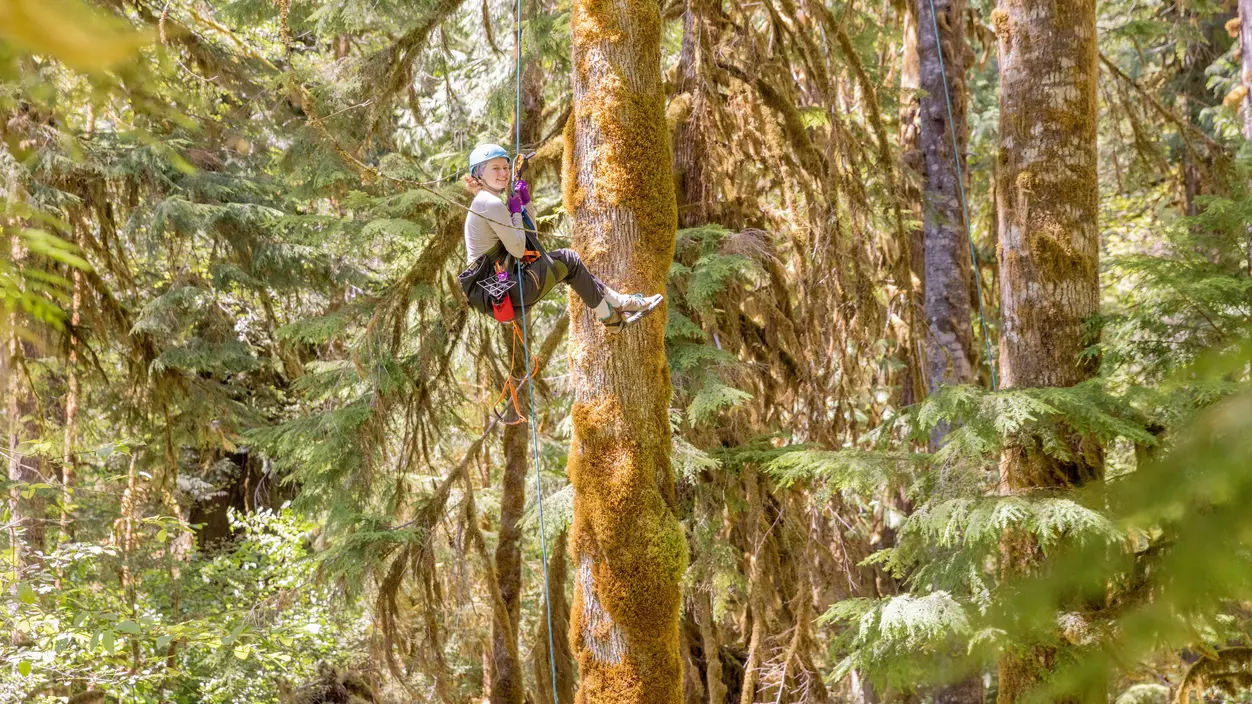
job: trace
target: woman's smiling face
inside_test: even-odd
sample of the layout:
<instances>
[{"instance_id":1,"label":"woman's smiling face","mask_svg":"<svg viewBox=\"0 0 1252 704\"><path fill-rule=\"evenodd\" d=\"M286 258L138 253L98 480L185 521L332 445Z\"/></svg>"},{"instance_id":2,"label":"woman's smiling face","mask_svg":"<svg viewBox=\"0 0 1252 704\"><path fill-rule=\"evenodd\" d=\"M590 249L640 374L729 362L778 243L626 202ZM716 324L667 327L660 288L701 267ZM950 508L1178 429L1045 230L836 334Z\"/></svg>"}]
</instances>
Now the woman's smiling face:
<instances>
[{"instance_id":1,"label":"woman's smiling face","mask_svg":"<svg viewBox=\"0 0 1252 704\"><path fill-rule=\"evenodd\" d=\"M494 191L499 192L504 190L507 186L510 174L510 168L508 159L504 157L497 157L486 162L482 169L480 177L487 187Z\"/></svg>"}]
</instances>

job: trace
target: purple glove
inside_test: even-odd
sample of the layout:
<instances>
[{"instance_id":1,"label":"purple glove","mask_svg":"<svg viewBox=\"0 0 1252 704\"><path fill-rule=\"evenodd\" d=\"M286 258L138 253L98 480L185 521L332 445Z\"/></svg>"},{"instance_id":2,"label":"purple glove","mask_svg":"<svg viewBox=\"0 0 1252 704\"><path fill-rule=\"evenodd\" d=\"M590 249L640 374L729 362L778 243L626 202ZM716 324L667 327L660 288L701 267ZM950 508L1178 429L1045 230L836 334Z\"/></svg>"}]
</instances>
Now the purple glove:
<instances>
[{"instance_id":1,"label":"purple glove","mask_svg":"<svg viewBox=\"0 0 1252 704\"><path fill-rule=\"evenodd\" d=\"M514 185L514 193L521 197L523 205L529 204L532 200L528 185L525 180L518 178Z\"/></svg>"},{"instance_id":2,"label":"purple glove","mask_svg":"<svg viewBox=\"0 0 1252 704\"><path fill-rule=\"evenodd\" d=\"M507 199L507 205L508 209L511 214L519 214L523 212L524 204L521 194L516 191Z\"/></svg>"}]
</instances>

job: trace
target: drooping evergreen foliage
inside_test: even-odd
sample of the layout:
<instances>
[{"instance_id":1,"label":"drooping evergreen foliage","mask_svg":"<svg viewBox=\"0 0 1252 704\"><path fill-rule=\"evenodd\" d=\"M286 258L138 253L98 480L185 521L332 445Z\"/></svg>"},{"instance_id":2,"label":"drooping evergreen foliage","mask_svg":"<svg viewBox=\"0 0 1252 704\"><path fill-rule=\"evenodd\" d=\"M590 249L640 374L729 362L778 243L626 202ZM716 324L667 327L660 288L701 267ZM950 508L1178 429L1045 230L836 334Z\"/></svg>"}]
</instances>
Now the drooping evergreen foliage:
<instances>
[{"instance_id":1,"label":"drooping evergreen foliage","mask_svg":"<svg viewBox=\"0 0 1252 704\"><path fill-rule=\"evenodd\" d=\"M0 514L0 701L467 702L490 698L493 610L507 608L497 575L506 455L492 408L509 373L510 336L466 307L454 275L463 268L464 154L479 140L513 144L513 4L501 2L107 2L0 0L0 322L7 500ZM1094 378L1072 387L993 389L986 351L999 348L996 206L998 18L993 1L968 2L966 22L969 222L982 288L970 291L980 382L927 392L919 219L926 217L908 61L918 31L916 2L663 2L662 67L680 227L666 290L676 508L689 548L679 628L686 702L993 701L1003 652L1052 654L1036 700L1059 701L1101 688L1117 703L1248 699L1252 432L1252 154L1241 132L1246 84L1235 1L1099 3L1100 314L1084 323ZM571 697L579 673L568 643L570 597L579 567L565 563L573 493L565 469L572 432L566 309L583 305L558 293L532 309L538 479L530 466L522 528L518 673L532 702ZM572 103L570 2L526 0L521 101L540 226L551 248L570 244L558 166ZM1064 463L1091 458L1105 478L1076 489L1011 490L1001 473L1006 446ZM554 647L550 651L536 492L542 494ZM974 682L980 694L953 700L954 686Z\"/></svg>"}]
</instances>

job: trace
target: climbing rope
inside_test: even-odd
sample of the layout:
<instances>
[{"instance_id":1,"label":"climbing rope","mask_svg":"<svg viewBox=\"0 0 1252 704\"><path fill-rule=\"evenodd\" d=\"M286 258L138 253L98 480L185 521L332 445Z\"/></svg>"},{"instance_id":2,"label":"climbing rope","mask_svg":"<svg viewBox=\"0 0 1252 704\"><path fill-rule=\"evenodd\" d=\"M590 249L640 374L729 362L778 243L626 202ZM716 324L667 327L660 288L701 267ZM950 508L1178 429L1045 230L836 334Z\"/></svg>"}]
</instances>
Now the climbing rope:
<instances>
[{"instance_id":1,"label":"climbing rope","mask_svg":"<svg viewBox=\"0 0 1252 704\"><path fill-rule=\"evenodd\" d=\"M524 353L529 401L532 455L535 473L536 504L538 511L541 545L541 556L543 570L551 685L554 704L559 704L556 674L546 540L543 510L543 499L538 451L539 445L535 417L532 360L529 350L522 264L520 258L517 263L519 302L521 311ZM516 154L522 154L521 136L522 58L522 0L517 0L515 53L516 57L516 93L515 114Z\"/></svg>"},{"instance_id":2,"label":"climbing rope","mask_svg":"<svg viewBox=\"0 0 1252 704\"><path fill-rule=\"evenodd\" d=\"M939 61L954 156L956 166L965 233L969 243L975 279L982 333L985 341L987 362L990 372L993 391L998 389L997 369L992 354L991 343L983 303L979 261L970 226L961 160L946 73L942 53L942 42L938 26L934 0L929 0L933 31L935 36L935 46Z\"/></svg>"}]
</instances>

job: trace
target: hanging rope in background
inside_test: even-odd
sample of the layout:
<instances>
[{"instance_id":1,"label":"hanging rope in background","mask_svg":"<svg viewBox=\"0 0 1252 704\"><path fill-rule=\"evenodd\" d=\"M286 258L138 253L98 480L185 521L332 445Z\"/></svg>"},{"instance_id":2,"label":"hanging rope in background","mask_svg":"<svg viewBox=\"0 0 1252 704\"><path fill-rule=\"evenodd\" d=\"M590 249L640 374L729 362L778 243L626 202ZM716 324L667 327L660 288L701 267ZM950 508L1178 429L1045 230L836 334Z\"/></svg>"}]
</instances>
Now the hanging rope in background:
<instances>
[{"instance_id":1,"label":"hanging rope in background","mask_svg":"<svg viewBox=\"0 0 1252 704\"><path fill-rule=\"evenodd\" d=\"M998 390L997 368L993 355L983 303L979 261L970 225L961 159L948 84L942 53L942 42L937 20L934 0L929 0L929 5L943 85L954 158L956 166L965 233L969 244L976 287L981 328L986 347L986 357L991 377L992 390Z\"/></svg>"}]
</instances>

